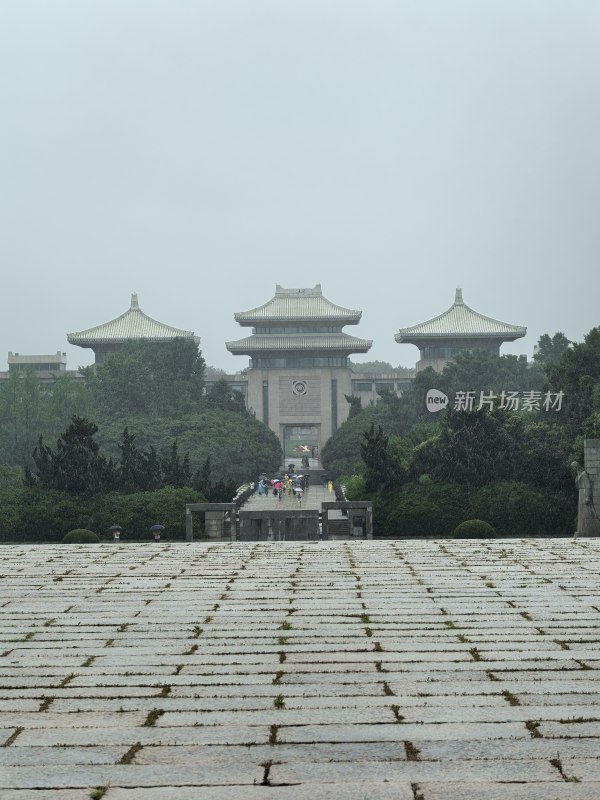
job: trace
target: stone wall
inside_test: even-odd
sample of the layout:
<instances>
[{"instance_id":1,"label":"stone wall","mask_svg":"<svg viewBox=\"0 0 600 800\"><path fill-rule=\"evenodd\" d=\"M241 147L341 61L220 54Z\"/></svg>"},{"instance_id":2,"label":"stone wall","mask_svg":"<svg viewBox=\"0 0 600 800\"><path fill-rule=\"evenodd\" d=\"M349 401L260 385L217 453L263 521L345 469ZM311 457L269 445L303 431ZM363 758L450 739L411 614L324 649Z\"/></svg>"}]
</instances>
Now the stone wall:
<instances>
[{"instance_id":1,"label":"stone wall","mask_svg":"<svg viewBox=\"0 0 600 800\"><path fill-rule=\"evenodd\" d=\"M586 514L580 524L581 532L586 535L600 536L600 439L586 439L584 443L584 466L589 475L592 486L592 501L591 514Z\"/></svg>"}]
</instances>

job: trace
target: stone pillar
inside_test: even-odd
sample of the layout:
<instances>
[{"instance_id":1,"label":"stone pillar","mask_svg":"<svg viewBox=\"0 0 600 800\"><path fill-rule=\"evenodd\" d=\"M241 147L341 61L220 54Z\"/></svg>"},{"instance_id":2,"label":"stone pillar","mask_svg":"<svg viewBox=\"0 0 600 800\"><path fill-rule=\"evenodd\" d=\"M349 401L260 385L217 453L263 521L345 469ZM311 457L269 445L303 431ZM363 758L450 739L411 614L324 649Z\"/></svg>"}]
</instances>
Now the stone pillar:
<instances>
[{"instance_id":1,"label":"stone pillar","mask_svg":"<svg viewBox=\"0 0 600 800\"><path fill-rule=\"evenodd\" d=\"M366 527L366 538L372 540L373 538L373 517L372 506L370 505L365 509Z\"/></svg>"},{"instance_id":2,"label":"stone pillar","mask_svg":"<svg viewBox=\"0 0 600 800\"><path fill-rule=\"evenodd\" d=\"M600 536L600 439L586 439L584 443L584 467L589 476L591 484L591 504L585 507L583 513L579 512L581 517L578 521L578 530L581 534L591 536Z\"/></svg>"},{"instance_id":3,"label":"stone pillar","mask_svg":"<svg viewBox=\"0 0 600 800\"><path fill-rule=\"evenodd\" d=\"M193 541L193 525L192 512L190 508L186 508L186 514L185 523L186 531L185 540L189 542Z\"/></svg>"},{"instance_id":4,"label":"stone pillar","mask_svg":"<svg viewBox=\"0 0 600 800\"><path fill-rule=\"evenodd\" d=\"M322 536L323 540L328 540L328 512L321 507L322 525Z\"/></svg>"}]
</instances>

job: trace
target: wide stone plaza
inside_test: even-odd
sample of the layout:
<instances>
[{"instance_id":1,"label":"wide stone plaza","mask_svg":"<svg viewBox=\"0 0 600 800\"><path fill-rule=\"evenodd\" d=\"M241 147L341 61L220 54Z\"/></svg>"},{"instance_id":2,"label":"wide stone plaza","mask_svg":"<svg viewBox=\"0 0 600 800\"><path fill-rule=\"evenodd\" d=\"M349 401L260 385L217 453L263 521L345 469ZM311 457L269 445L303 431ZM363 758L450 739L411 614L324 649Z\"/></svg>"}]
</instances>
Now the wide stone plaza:
<instances>
[{"instance_id":1,"label":"wide stone plaza","mask_svg":"<svg viewBox=\"0 0 600 800\"><path fill-rule=\"evenodd\" d=\"M600 791L600 540L584 538L468 541L363 541L311 543L190 543L6 546L2 550L0 613L0 796L5 800L165 800L339 799L344 800L598 800Z\"/></svg>"}]
</instances>

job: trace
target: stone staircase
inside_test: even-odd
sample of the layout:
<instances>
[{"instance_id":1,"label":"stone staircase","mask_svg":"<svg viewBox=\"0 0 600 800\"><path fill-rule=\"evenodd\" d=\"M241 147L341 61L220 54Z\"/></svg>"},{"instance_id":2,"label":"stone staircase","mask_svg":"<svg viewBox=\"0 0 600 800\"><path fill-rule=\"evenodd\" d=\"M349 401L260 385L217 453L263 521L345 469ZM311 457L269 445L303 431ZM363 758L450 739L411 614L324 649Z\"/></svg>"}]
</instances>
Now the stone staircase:
<instances>
[{"instance_id":1,"label":"stone staircase","mask_svg":"<svg viewBox=\"0 0 600 800\"><path fill-rule=\"evenodd\" d=\"M340 538L342 537L347 538L351 533L350 519L344 515L336 518L329 518L327 526L327 530L329 538Z\"/></svg>"}]
</instances>

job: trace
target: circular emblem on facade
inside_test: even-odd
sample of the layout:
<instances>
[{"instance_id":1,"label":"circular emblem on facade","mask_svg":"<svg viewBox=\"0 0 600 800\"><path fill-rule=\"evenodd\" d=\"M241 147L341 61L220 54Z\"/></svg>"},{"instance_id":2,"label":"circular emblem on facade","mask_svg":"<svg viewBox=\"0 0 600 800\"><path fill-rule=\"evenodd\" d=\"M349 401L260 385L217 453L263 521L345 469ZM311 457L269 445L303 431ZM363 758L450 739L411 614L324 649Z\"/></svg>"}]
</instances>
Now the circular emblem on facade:
<instances>
[{"instance_id":1,"label":"circular emblem on facade","mask_svg":"<svg viewBox=\"0 0 600 800\"><path fill-rule=\"evenodd\" d=\"M292 380L292 391L295 396L302 396L307 394L308 388L306 380Z\"/></svg>"}]
</instances>

